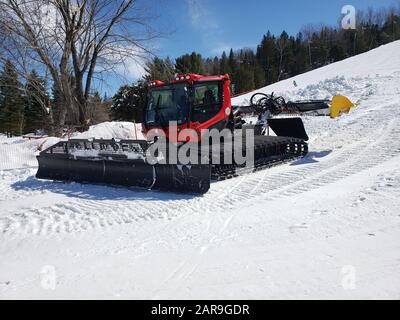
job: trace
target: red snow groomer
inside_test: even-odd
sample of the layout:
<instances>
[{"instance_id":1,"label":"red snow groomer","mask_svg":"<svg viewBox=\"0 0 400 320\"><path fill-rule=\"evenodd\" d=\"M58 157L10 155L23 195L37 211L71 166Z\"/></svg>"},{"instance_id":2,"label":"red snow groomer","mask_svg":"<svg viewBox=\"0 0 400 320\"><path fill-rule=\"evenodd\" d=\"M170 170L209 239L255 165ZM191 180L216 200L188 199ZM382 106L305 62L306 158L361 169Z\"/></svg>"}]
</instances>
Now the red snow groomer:
<instances>
[{"instance_id":1,"label":"red snow groomer","mask_svg":"<svg viewBox=\"0 0 400 320\"><path fill-rule=\"evenodd\" d=\"M235 177L242 172L256 170L306 156L308 149L307 143L308 139L302 120L298 118L274 118L272 116L289 111L329 109L329 104L324 101L286 103L282 98L264 95L256 101L254 97L250 106L233 107L231 103L230 80L228 75L218 76L203 76L195 74L176 75L174 80L168 83L154 81L150 83L147 102L144 112L143 129L146 140L75 140L63 141L41 152L38 157L39 167L36 177L42 179L118 185L202 194L209 190L211 181ZM246 125L239 115L244 108L249 108L260 117L256 125ZM211 139L207 132L212 129L222 132L230 132L233 137L241 137L237 140ZM238 163L232 155L239 149L242 155L249 151L249 146L253 158L251 163ZM182 161L179 156L170 161L172 154L179 155L194 151L199 153L189 158L196 161ZM162 140L169 142L165 148L157 149L155 153L150 151ZM274 136L269 135L270 129L274 132ZM247 130L251 130L253 134L249 135ZM200 147L191 150L195 145Z\"/></svg>"}]
</instances>

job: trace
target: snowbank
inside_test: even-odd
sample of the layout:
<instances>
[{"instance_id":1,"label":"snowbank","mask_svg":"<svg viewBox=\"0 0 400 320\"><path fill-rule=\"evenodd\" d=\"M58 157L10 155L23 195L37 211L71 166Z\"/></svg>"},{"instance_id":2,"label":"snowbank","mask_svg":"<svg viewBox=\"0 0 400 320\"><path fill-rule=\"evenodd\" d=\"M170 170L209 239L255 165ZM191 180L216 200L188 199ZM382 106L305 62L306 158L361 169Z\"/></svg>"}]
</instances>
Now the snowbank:
<instances>
[{"instance_id":1,"label":"snowbank","mask_svg":"<svg viewBox=\"0 0 400 320\"><path fill-rule=\"evenodd\" d=\"M104 139L132 139L143 140L144 137L141 131L141 124L135 124L131 122L105 122L97 125L91 126L89 130L85 132L79 134L73 135L73 139L87 139L91 138Z\"/></svg>"},{"instance_id":2,"label":"snowbank","mask_svg":"<svg viewBox=\"0 0 400 320\"><path fill-rule=\"evenodd\" d=\"M41 151L57 143L62 139L55 137L49 137L31 140L20 137L8 138L4 135L0 135L0 170L6 170L29 167L37 167L37 162L36 157L39 153ZM136 124L129 122L107 122L92 126L85 132L72 135L71 139L87 139L91 138L102 139L135 139L142 140L144 137L141 131L141 124Z\"/></svg>"},{"instance_id":3,"label":"snowbank","mask_svg":"<svg viewBox=\"0 0 400 320\"><path fill-rule=\"evenodd\" d=\"M56 143L61 139L53 137L48 137L40 139L34 139L30 140L19 137L8 138L4 135L0 135L0 170L7 170L19 168L32 167L37 167L36 155L38 155L40 151L45 149Z\"/></svg>"}]
</instances>

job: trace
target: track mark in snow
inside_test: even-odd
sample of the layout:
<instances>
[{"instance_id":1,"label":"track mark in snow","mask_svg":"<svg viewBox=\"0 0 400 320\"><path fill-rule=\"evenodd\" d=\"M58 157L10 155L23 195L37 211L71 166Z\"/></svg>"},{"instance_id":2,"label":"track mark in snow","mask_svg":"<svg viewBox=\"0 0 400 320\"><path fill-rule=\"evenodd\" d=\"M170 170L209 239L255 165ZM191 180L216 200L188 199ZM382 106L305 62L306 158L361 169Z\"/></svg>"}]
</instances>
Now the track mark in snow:
<instances>
[{"instance_id":1,"label":"track mark in snow","mask_svg":"<svg viewBox=\"0 0 400 320\"><path fill-rule=\"evenodd\" d=\"M283 175L276 174L268 177L260 184L255 178L252 183L246 182L243 187L235 191L232 197L241 197L242 201L249 199L247 196L252 190L251 184L254 184L259 190L263 190L265 193L254 196L267 200L273 200L284 197L292 196L296 194L303 193L330 184L346 177L377 165L394 157L400 155L400 144L399 146L400 132L398 126L399 120L393 119L381 133L376 141L371 140L367 141L363 148L358 144L354 145L337 156L330 158L327 162L322 162L297 170L293 170Z\"/></svg>"},{"instance_id":2,"label":"track mark in snow","mask_svg":"<svg viewBox=\"0 0 400 320\"><path fill-rule=\"evenodd\" d=\"M119 191L129 193L127 190L103 187L100 191L109 190L116 195L116 199L110 198L105 200L87 199L83 196L76 198L70 197L67 202L58 203L48 206L25 209L22 215L12 211L6 216L0 217L0 234L28 234L49 235L55 233L70 233L102 228L111 228L122 224L137 223L143 223L149 220L168 220L192 214L203 214L211 217L217 212L224 212L236 206L245 206L250 201L257 199L273 200L291 196L325 186L353 174L372 167L400 154L400 132L397 114L393 114L394 118L388 123L386 118L377 111L369 116L380 127L374 132L366 128L356 136L356 130L352 129L356 138L350 145L338 150L319 162L300 165L288 165L284 168L266 170L252 174L247 174L226 183L222 182L213 185L209 193L202 197L171 197L155 192L141 195L149 198L154 194L154 199L132 199L126 198L119 200L117 196ZM78 192L73 190L80 184L70 186L72 192ZM92 186L80 186L86 189L91 190ZM133 192L133 196L142 194ZM158 195L162 195L161 199L157 199Z\"/></svg>"},{"instance_id":3,"label":"track mark in snow","mask_svg":"<svg viewBox=\"0 0 400 320\"><path fill-rule=\"evenodd\" d=\"M211 228L215 223L215 216L213 216L206 221L206 226L202 230L201 238L200 242L200 246L195 247L195 249L190 253L188 257L183 260L166 278L156 289L151 295L150 299L158 299L160 294L161 293L166 290L170 290L172 286L177 291L183 283L182 282L186 280L194 273L201 262L203 256L206 252L209 247L210 243L209 236L209 232Z\"/></svg>"},{"instance_id":4,"label":"track mark in snow","mask_svg":"<svg viewBox=\"0 0 400 320\"><path fill-rule=\"evenodd\" d=\"M289 229L290 232L293 233L300 229L308 229L308 225L305 223L301 223L303 224L298 224L290 226Z\"/></svg>"}]
</instances>

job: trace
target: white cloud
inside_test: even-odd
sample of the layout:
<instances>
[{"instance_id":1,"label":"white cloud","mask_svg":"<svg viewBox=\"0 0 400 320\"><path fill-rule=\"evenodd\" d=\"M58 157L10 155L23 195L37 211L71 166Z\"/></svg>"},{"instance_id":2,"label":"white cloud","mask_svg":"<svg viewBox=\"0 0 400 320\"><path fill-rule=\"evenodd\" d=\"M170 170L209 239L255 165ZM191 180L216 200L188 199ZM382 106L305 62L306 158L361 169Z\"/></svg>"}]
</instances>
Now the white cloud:
<instances>
[{"instance_id":1,"label":"white cloud","mask_svg":"<svg viewBox=\"0 0 400 320\"><path fill-rule=\"evenodd\" d=\"M218 52L212 48L221 46L217 44L220 42L219 38L224 36L222 30L215 17L213 10L208 6L204 0L186 0L188 11L188 15L190 19L191 25L198 31L204 46L212 53Z\"/></svg>"},{"instance_id":2,"label":"white cloud","mask_svg":"<svg viewBox=\"0 0 400 320\"><path fill-rule=\"evenodd\" d=\"M129 79L133 80L137 80L141 78L146 75L146 72L144 68L146 62L144 59L140 58L129 58L125 63L125 64L123 72L125 73L124 76Z\"/></svg>"},{"instance_id":3,"label":"white cloud","mask_svg":"<svg viewBox=\"0 0 400 320\"><path fill-rule=\"evenodd\" d=\"M218 36L221 36L221 29L217 21L214 16L212 9L206 5L205 1L200 2L199 0L186 0L188 11L188 15L190 19L191 24L199 33L202 40L203 44L210 52L214 52L213 47L219 46L215 44L219 42Z\"/></svg>"},{"instance_id":4,"label":"white cloud","mask_svg":"<svg viewBox=\"0 0 400 320\"><path fill-rule=\"evenodd\" d=\"M211 55L221 55L224 50L228 54L231 48L235 49L246 47L228 42L224 33L224 27L220 25L211 6L208 5L206 0L186 0L188 12L188 14L192 27L198 31L202 40L204 47L208 50ZM249 47L254 47L254 45L250 45Z\"/></svg>"},{"instance_id":5,"label":"white cloud","mask_svg":"<svg viewBox=\"0 0 400 320\"><path fill-rule=\"evenodd\" d=\"M96 72L100 73L103 72L109 73L113 73L129 81L134 81L139 79L146 75L145 67L148 57L148 53L144 50L138 47L125 45L124 46L105 48L96 67Z\"/></svg>"},{"instance_id":6,"label":"white cloud","mask_svg":"<svg viewBox=\"0 0 400 320\"><path fill-rule=\"evenodd\" d=\"M232 48L234 52L235 51L242 49L253 49L253 51L256 47L256 45L241 44L237 44L227 43L222 42L216 44L215 48L211 49L211 53L217 55L221 55L225 50L226 54L230 54L229 53Z\"/></svg>"},{"instance_id":7,"label":"white cloud","mask_svg":"<svg viewBox=\"0 0 400 320\"><path fill-rule=\"evenodd\" d=\"M211 53L217 55L221 55L224 51L228 54L231 48L233 48L233 46L229 44L225 43L220 43L216 44L215 48L211 49Z\"/></svg>"},{"instance_id":8,"label":"white cloud","mask_svg":"<svg viewBox=\"0 0 400 320\"><path fill-rule=\"evenodd\" d=\"M219 28L218 24L214 17L212 10L208 7L207 7L205 3L197 0L187 0L188 12L192 26L196 28L201 30L210 32Z\"/></svg>"}]
</instances>

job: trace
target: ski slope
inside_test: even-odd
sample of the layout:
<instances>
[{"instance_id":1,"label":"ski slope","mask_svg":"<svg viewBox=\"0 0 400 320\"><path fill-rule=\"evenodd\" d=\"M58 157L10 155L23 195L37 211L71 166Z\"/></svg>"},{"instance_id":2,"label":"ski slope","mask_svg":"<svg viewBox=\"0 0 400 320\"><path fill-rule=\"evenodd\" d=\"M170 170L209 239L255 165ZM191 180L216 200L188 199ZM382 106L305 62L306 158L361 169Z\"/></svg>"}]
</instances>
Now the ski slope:
<instances>
[{"instance_id":1,"label":"ski slope","mask_svg":"<svg viewBox=\"0 0 400 320\"><path fill-rule=\"evenodd\" d=\"M36 141L0 137L0 298L52 298L219 299L267 299L272 298L339 299L400 299L400 54L399 40L369 52L258 90L267 93L274 92L292 100L310 98L329 98L335 94L343 94L360 103L351 113L335 120L323 117L305 117L304 122L310 137L310 154L300 161L213 184L209 193L201 197L187 195L101 186L35 180L37 149L55 142L54 138ZM135 138L134 128L129 124L108 123L94 127L82 137L98 137ZM249 94L234 99L234 104L246 103Z\"/></svg>"}]
</instances>

